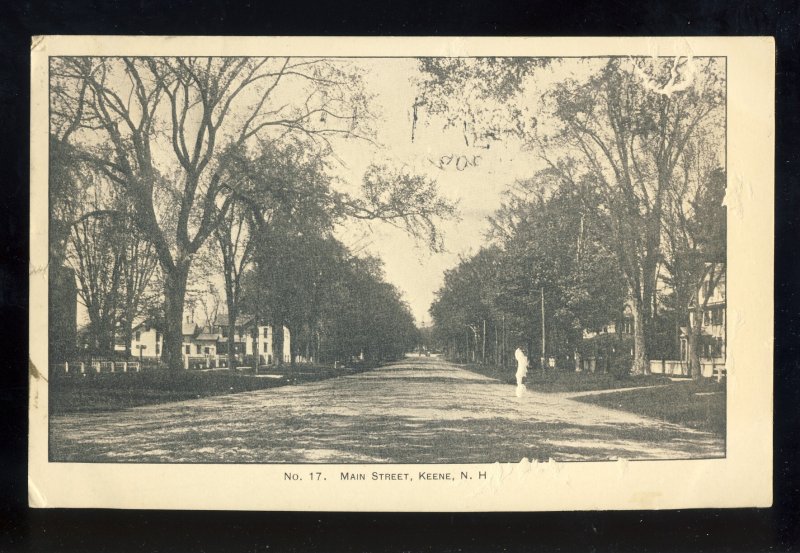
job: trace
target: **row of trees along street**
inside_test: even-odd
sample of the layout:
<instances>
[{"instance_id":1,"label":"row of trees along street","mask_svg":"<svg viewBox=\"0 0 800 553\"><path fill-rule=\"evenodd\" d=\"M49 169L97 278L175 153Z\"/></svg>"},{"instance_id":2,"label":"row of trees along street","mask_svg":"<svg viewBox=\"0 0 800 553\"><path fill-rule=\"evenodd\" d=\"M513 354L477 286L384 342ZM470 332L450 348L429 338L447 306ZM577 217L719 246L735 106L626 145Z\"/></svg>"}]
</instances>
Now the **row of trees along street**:
<instances>
[{"instance_id":1,"label":"row of trees along street","mask_svg":"<svg viewBox=\"0 0 800 553\"><path fill-rule=\"evenodd\" d=\"M700 377L699 341L705 303L691 301L704 281L711 293L723 277L726 256L725 165L725 89L724 60L713 58L619 58L586 60L488 59L432 59L424 62L428 77L419 110L449 114L451 122L471 127L490 144L501 139L521 140L540 163L541 170L509 188L503 204L490 219L486 245L448 272L431 308L438 343L455 358L509 363L506 357L520 343L527 344L533 360L546 345L546 357L571 356L579 347L583 329L596 330L618 319L625 304L632 315L633 357L623 369L637 375L649 372L649 358L678 358L680 327L689 328L689 355L691 375ZM571 75L533 93L539 77L547 81L554 73ZM696 313L690 326L690 310Z\"/></svg>"},{"instance_id":2,"label":"row of trees along street","mask_svg":"<svg viewBox=\"0 0 800 553\"><path fill-rule=\"evenodd\" d=\"M50 58L50 274L68 268L76 275L78 295L87 312L90 350L97 355L111 354L116 339L129 346L133 323L145 319L158 321L164 336L162 359L171 368L181 368L182 323L188 292L221 276L231 341L238 315L252 315L259 324L285 325L291 331L293 353L304 352L330 361L364 353L370 359L388 358L410 349L417 340L412 316L395 288L385 281L379 260L354 253L334 236L338 226L357 219L383 221L401 228L435 249L442 248L436 220L455 215L455 205L440 196L434 181L391 166L371 166L364 175L358 195L339 192L329 167L336 162L336 147L344 141L373 142L375 121L359 68L343 60L272 58L62 58ZM51 357L54 339L53 303L64 280L51 277ZM235 366L233 348L229 346L230 366Z\"/></svg>"}]
</instances>

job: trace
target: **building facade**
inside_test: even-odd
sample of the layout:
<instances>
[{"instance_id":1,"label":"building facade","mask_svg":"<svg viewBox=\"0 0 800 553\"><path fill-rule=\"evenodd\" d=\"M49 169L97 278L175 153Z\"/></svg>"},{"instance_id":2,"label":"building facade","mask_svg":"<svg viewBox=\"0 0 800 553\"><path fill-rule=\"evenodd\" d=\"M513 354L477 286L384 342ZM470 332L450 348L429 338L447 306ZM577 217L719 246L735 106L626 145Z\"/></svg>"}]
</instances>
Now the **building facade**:
<instances>
[{"instance_id":1,"label":"building facade","mask_svg":"<svg viewBox=\"0 0 800 553\"><path fill-rule=\"evenodd\" d=\"M144 321L135 326L132 333L130 348L131 355L136 358L151 360L156 360L160 359L163 349L163 333L158 330L148 321Z\"/></svg>"},{"instance_id":2,"label":"building facade","mask_svg":"<svg viewBox=\"0 0 800 553\"><path fill-rule=\"evenodd\" d=\"M712 376L704 373L714 370L718 365L724 367L726 360L727 317L726 292L726 272L724 264L707 265L704 278L689 306L690 327L682 329L681 344L681 361L688 361L689 352L688 347L689 338L688 334L695 325L700 312L702 312L702 320L700 326L700 338L699 343L701 364L705 365L703 369L704 376Z\"/></svg>"},{"instance_id":3,"label":"building facade","mask_svg":"<svg viewBox=\"0 0 800 553\"><path fill-rule=\"evenodd\" d=\"M227 366L228 336L227 316L222 315L214 325L200 326L188 315L182 326L182 339L181 350L185 368L213 368ZM238 359L242 362L254 362L253 357L258 354L260 364L274 364L278 362L274 346L273 327L269 325L255 327L251 318L242 318L237 321L234 337L234 346ZM131 343L131 355L137 358L156 362L160 360L163 350L163 332L145 320L134 328ZM291 362L291 334L287 328L283 326L283 344L280 360L285 363Z\"/></svg>"}]
</instances>

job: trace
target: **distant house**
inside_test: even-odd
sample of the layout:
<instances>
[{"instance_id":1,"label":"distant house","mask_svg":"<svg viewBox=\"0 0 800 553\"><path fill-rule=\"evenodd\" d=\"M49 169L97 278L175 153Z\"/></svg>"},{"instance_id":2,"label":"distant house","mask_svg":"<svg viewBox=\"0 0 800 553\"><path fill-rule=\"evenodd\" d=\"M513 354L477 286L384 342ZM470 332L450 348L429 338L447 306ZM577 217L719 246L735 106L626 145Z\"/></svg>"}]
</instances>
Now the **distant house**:
<instances>
[{"instance_id":1,"label":"distant house","mask_svg":"<svg viewBox=\"0 0 800 553\"><path fill-rule=\"evenodd\" d=\"M193 341L194 349L193 354L197 355L212 356L216 356L218 353L217 349L221 336L210 327L202 327L199 330Z\"/></svg>"},{"instance_id":2,"label":"distant house","mask_svg":"<svg viewBox=\"0 0 800 553\"><path fill-rule=\"evenodd\" d=\"M254 341L252 335L248 335L245 345L246 349L246 355L250 356L254 356L257 348L260 363L269 364L277 363L277 353L274 349L274 343L273 328L270 324L269 326L258 326ZM291 335L288 329L284 325L283 330L283 348L281 361L287 363L291 361Z\"/></svg>"},{"instance_id":3,"label":"distant house","mask_svg":"<svg viewBox=\"0 0 800 553\"><path fill-rule=\"evenodd\" d=\"M264 364L274 364L277 360L274 349L273 330L272 325L256 325L253 316L239 316L236 321L234 332L234 347L237 355L254 356L258 349L259 363ZM219 314L213 329L220 334L218 346L218 353L227 355L229 324L227 313ZM291 334L287 328L283 327L284 339L282 357L282 362L291 362Z\"/></svg>"},{"instance_id":4,"label":"distant house","mask_svg":"<svg viewBox=\"0 0 800 553\"><path fill-rule=\"evenodd\" d=\"M583 339L586 340L602 335L633 334L633 314L630 306L626 304L617 320L612 320L602 327L594 330L586 329L583 330Z\"/></svg>"},{"instance_id":5,"label":"distant house","mask_svg":"<svg viewBox=\"0 0 800 553\"><path fill-rule=\"evenodd\" d=\"M184 357L191 356L195 350L195 337L199 332L199 326L192 320L190 316L187 316L185 321L182 324L182 353Z\"/></svg>"},{"instance_id":6,"label":"distant house","mask_svg":"<svg viewBox=\"0 0 800 553\"><path fill-rule=\"evenodd\" d=\"M246 343L250 337L254 323L252 316L238 316L234 326L234 353L238 355L244 355L246 352ZM227 313L221 313L217 317L212 330L220 335L220 339L216 349L219 355L227 355L228 351L229 318Z\"/></svg>"},{"instance_id":7,"label":"distant house","mask_svg":"<svg viewBox=\"0 0 800 553\"><path fill-rule=\"evenodd\" d=\"M700 328L700 343L699 343L701 363L705 365L703 371L705 376L712 376L706 372L712 373L716 365L725 365L726 355L727 316L726 309L726 264L718 263L713 266L708 265L704 279L689 305L691 328L681 328L681 361L688 361L688 334L695 325L697 305L704 306L702 315L703 319Z\"/></svg>"},{"instance_id":8,"label":"distant house","mask_svg":"<svg viewBox=\"0 0 800 553\"><path fill-rule=\"evenodd\" d=\"M214 331L213 327L202 327L197 325L189 315L182 325L182 354L184 359L184 363L187 368L199 366L205 368L217 366L217 348L220 338L220 334Z\"/></svg>"},{"instance_id":9,"label":"distant house","mask_svg":"<svg viewBox=\"0 0 800 553\"><path fill-rule=\"evenodd\" d=\"M143 321L133 328L130 351L132 356L139 358L151 360L159 360L161 355L163 346L163 334L149 321Z\"/></svg>"},{"instance_id":10,"label":"distant house","mask_svg":"<svg viewBox=\"0 0 800 553\"><path fill-rule=\"evenodd\" d=\"M593 372L608 372L612 365L620 363L630 364L633 352L633 315L630 305L626 304L616 320L611 320L600 328L583 330L583 339L575 354L575 369L578 373L582 371Z\"/></svg>"},{"instance_id":11,"label":"distant house","mask_svg":"<svg viewBox=\"0 0 800 553\"><path fill-rule=\"evenodd\" d=\"M228 342L228 322L226 314L221 314L213 325L201 326L195 323L190 314L182 324L182 338L181 351L185 368L202 368L226 366ZM260 364L274 364L277 360L274 349L272 326L255 326L252 317L242 317L237 319L234 335L234 351L242 362L245 356L254 356L257 350ZM131 344L131 355L150 360L160 360L163 350L163 333L147 320L134 327ZM281 360L286 363L291 362L291 334L287 328L283 327L284 337Z\"/></svg>"},{"instance_id":12,"label":"distant house","mask_svg":"<svg viewBox=\"0 0 800 553\"><path fill-rule=\"evenodd\" d=\"M651 360L650 369L652 373L686 376L690 375L689 360L689 334L695 323L697 306L704 306L698 346L702 376L706 377L721 376L725 373L726 353L726 268L724 262L706 266L706 274L696 293L690 300L689 309L690 327L680 327L680 352L679 359L671 360Z\"/></svg>"},{"instance_id":13,"label":"distant house","mask_svg":"<svg viewBox=\"0 0 800 553\"><path fill-rule=\"evenodd\" d=\"M163 333L151 320L145 320L134 326L131 339L131 355L136 358L140 358L153 361L160 360L163 352ZM189 315L182 325L182 343L181 350L183 357L204 355L205 347L211 348L213 340L207 335L201 334L201 328L192 321ZM213 343L214 353L216 353L216 343Z\"/></svg>"}]
</instances>

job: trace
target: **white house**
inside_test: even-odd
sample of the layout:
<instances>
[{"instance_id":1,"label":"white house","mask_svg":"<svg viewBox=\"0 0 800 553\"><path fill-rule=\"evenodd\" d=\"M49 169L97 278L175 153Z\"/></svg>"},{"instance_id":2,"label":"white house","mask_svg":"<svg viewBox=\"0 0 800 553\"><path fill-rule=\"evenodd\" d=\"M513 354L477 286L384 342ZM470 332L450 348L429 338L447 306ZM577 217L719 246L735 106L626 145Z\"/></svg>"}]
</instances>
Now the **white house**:
<instances>
[{"instance_id":1,"label":"white house","mask_svg":"<svg viewBox=\"0 0 800 553\"><path fill-rule=\"evenodd\" d=\"M215 325L202 327L195 323L190 315L182 324L182 340L181 351L185 367L217 367L224 364L227 353L227 319L221 319ZM261 364L272 364L276 362L276 354L274 350L272 325L257 326L257 336L254 341L252 319L243 318L238 320L234 336L236 353L250 356L254 355L257 348ZM161 358L163 347L163 333L145 320L134 328L131 344L131 352L133 356L153 361ZM287 327L283 327L283 336L282 361L288 364L291 360L291 334Z\"/></svg>"},{"instance_id":2,"label":"white house","mask_svg":"<svg viewBox=\"0 0 800 553\"><path fill-rule=\"evenodd\" d=\"M703 367L703 372L711 371L717 365L725 366L726 354L726 277L725 264L717 263L713 267L709 264L703 281L696 294L692 299L690 305L690 329L682 328L681 343L681 360L688 361L688 334L694 326L697 314L695 312L697 305L706 306L703 310L703 318L700 329L700 354L701 362L709 367Z\"/></svg>"},{"instance_id":3,"label":"white house","mask_svg":"<svg viewBox=\"0 0 800 553\"><path fill-rule=\"evenodd\" d=\"M621 316L618 320L611 320L601 328L597 329L583 329L583 339L586 340L594 338L601 335L609 335L620 334L627 335L633 333L633 314L630 306L627 302L624 306Z\"/></svg>"},{"instance_id":4,"label":"white house","mask_svg":"<svg viewBox=\"0 0 800 553\"><path fill-rule=\"evenodd\" d=\"M251 332L253 324L253 318L250 316L238 316L234 326L234 352L240 356L245 354L246 343ZM220 340L217 346L217 352L221 355L227 355L228 343L229 322L227 313L223 312L218 315L212 329L220 335Z\"/></svg>"},{"instance_id":5,"label":"white house","mask_svg":"<svg viewBox=\"0 0 800 553\"><path fill-rule=\"evenodd\" d=\"M163 334L155 328L147 321L143 321L133 328L130 351L132 356L143 359L156 360L160 358L163 346Z\"/></svg>"},{"instance_id":6,"label":"white house","mask_svg":"<svg viewBox=\"0 0 800 553\"><path fill-rule=\"evenodd\" d=\"M255 350L257 347L260 360L260 362L267 364L275 363L276 359L276 352L274 351L273 328L270 324L269 326L258 326L257 334L257 338L254 342L252 333L248 333L245 339L245 351L246 355L255 355ZM291 333L284 325L283 330L283 341L282 362L287 363L291 361Z\"/></svg>"},{"instance_id":7,"label":"white house","mask_svg":"<svg viewBox=\"0 0 800 553\"><path fill-rule=\"evenodd\" d=\"M705 277L689 304L690 327L680 327L680 360L651 360L650 365L651 373L689 376L689 353L688 349L689 333L694 326L696 318L695 310L698 305L705 306L700 331L699 347L701 372L704 377L721 376L726 372L726 267L724 263L708 264Z\"/></svg>"},{"instance_id":8,"label":"white house","mask_svg":"<svg viewBox=\"0 0 800 553\"><path fill-rule=\"evenodd\" d=\"M272 364L276 362L272 325L262 325L255 328L253 316L238 316L234 328L234 347L236 353L250 356L254 356L257 348L261 364ZM213 330L220 335L217 352L227 354L228 320L228 313L221 313L217 317ZM291 334L287 327L283 327L284 336L282 361L288 363L291 359ZM254 332L257 336L254 341L253 337Z\"/></svg>"}]
</instances>

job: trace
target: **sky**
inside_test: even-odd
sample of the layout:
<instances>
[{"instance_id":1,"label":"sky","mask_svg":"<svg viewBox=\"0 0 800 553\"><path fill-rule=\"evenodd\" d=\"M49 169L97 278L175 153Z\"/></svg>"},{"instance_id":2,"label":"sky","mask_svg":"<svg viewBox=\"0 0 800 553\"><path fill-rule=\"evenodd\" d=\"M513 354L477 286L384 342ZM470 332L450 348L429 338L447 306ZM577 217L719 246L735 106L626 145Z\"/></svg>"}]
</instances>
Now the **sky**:
<instances>
[{"instance_id":1,"label":"sky","mask_svg":"<svg viewBox=\"0 0 800 553\"><path fill-rule=\"evenodd\" d=\"M459 257L476 252L485 241L484 235L488 227L486 219L501 205L503 191L518 179L530 177L540 164L532 152L524 151L521 144L509 141L493 144L490 149L467 146L462 133L455 129L442 130L441 121L427 119L421 114L412 143L412 108L416 94L413 78L418 75L416 59L367 59L359 62L367 69L366 87L375 97L375 109L381 121L377 125L379 148L364 142L343 142L337 145L337 154L345 164L335 169L345 183L357 186L369 162L384 162L410 166L414 171L436 179L442 195L459 203L460 219L440 222L440 228L443 232L445 252L433 253L400 230L383 223L349 223L338 229L338 235L346 244L364 247L365 251L378 256L385 262L386 279L399 288L420 326L432 323L428 310L443 281L444 272L458 263ZM466 160L477 162L464 167Z\"/></svg>"}]
</instances>

